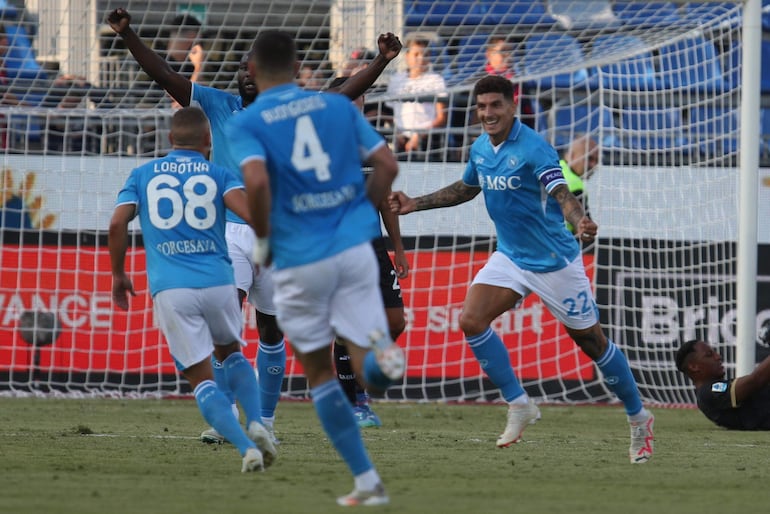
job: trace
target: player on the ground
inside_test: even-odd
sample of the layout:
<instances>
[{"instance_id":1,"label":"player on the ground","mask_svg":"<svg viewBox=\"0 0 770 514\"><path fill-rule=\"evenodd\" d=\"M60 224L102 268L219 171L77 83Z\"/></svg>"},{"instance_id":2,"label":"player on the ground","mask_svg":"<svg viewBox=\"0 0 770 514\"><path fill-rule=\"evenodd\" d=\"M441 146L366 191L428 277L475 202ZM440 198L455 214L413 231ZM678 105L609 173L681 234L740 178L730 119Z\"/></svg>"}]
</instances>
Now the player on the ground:
<instances>
[{"instance_id":1,"label":"player on the ground","mask_svg":"<svg viewBox=\"0 0 770 514\"><path fill-rule=\"evenodd\" d=\"M166 157L156 159L133 170L119 194L109 229L109 247L113 279L112 299L120 309L129 309L128 295L136 294L124 266L128 242L128 224L135 216L139 216L146 254L148 279L156 319L178 368L190 383L203 418L236 446L243 457L242 472L262 470L274 461L276 452L269 433L261 423L258 385L252 368L241 352L243 316L236 296L233 273L225 241L225 207L248 217L248 208L241 178L230 171L206 160L211 144L209 124L203 112L196 108L187 107L176 112L171 121L170 139L173 149ZM224 379L240 403L246 415L247 433L231 414L230 402L214 381L211 359L212 351L223 365Z\"/></svg>"},{"instance_id":2,"label":"player on the ground","mask_svg":"<svg viewBox=\"0 0 770 514\"><path fill-rule=\"evenodd\" d=\"M576 228L576 235L586 242L594 241L598 226L586 215L580 203L568 190L555 150L539 135L517 119L513 84L502 76L487 76L477 82L473 91L478 117L485 132L472 144L466 169L462 179L437 191L414 199L399 191L390 195L391 208L399 214L456 205L471 200L483 191L486 208L496 228L497 249L475 277L466 296L459 322L471 350L490 380L498 387L509 406L506 428L497 441L497 447L506 447L517 441L528 424L539 416L539 411L516 378L507 349L502 340L491 328L491 323L503 313L518 306L531 291L536 293L583 351L594 360L604 376L606 384L623 402L631 428L630 462L637 463L647 462L653 454L653 415L643 407L635 380L624 355L603 333L589 280L585 273L579 246L564 224L565 218Z\"/></svg>"},{"instance_id":3,"label":"player on the ground","mask_svg":"<svg viewBox=\"0 0 770 514\"><path fill-rule=\"evenodd\" d=\"M731 379L726 378L721 354L705 341L696 339L685 342L677 351L675 359L677 368L691 379L695 388L697 405L707 418L719 426L734 430L770 430L770 356L762 360L749 374ZM767 337L765 328L765 335L760 337Z\"/></svg>"},{"instance_id":4,"label":"player on the ground","mask_svg":"<svg viewBox=\"0 0 770 514\"><path fill-rule=\"evenodd\" d=\"M266 267L255 267L251 261L251 253L254 243L254 233L239 216L227 211L227 234L228 248L235 272L236 284L241 304L245 298L255 307L259 339L257 361L262 407L262 421L274 436L275 412L282 388L286 358L284 336L276 321L271 271ZM213 137L212 161L238 172L238 164L231 159L229 148L230 143L224 134L224 124L236 113L242 110L254 101L258 94L255 83L248 70L246 54L241 59L237 75L239 94L237 95L191 82L184 75L174 72L165 60L144 44L130 25L131 17L125 9L116 9L107 16L112 29L121 36L127 48L145 72L183 106L198 104L209 118ZM401 51L401 42L394 34L379 35L378 44L380 52L367 67L352 77L339 91L351 98L357 97L370 87L386 66ZM200 435L203 442L221 442L225 439L214 430L207 429ZM221 378L221 364L214 361L215 377Z\"/></svg>"},{"instance_id":5,"label":"player on the ground","mask_svg":"<svg viewBox=\"0 0 770 514\"><path fill-rule=\"evenodd\" d=\"M399 169L395 158L383 139L349 100L338 94L318 94L302 90L293 82L298 66L294 41L286 32L266 31L257 36L248 62L261 94L254 104L230 121L228 128L234 159L240 164L248 194L252 220L258 238L255 247L255 262L264 263L272 251L277 317L305 371L314 405L325 432L355 477L355 491L338 499L340 506L379 505L389 502L380 478L368 456L352 410L335 375L329 345L336 335L346 340L354 372L370 386L381 391L403 376L405 361L403 350L390 339L377 277L377 261L370 241L379 235L379 219L375 207L384 200ZM374 168L370 177L365 182L361 167L364 159Z\"/></svg>"}]
</instances>

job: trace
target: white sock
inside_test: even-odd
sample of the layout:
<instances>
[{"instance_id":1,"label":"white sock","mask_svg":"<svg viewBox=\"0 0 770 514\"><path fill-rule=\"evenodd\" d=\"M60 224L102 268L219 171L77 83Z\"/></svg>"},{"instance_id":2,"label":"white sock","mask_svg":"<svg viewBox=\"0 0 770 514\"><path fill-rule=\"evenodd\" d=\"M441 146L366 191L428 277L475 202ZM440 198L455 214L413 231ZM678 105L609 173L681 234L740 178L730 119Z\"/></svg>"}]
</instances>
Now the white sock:
<instances>
[{"instance_id":1,"label":"white sock","mask_svg":"<svg viewBox=\"0 0 770 514\"><path fill-rule=\"evenodd\" d=\"M636 423L644 421L649 417L650 413L645 408L641 408L643 409L638 413L632 416L628 416L628 419L629 423Z\"/></svg>"}]
</instances>

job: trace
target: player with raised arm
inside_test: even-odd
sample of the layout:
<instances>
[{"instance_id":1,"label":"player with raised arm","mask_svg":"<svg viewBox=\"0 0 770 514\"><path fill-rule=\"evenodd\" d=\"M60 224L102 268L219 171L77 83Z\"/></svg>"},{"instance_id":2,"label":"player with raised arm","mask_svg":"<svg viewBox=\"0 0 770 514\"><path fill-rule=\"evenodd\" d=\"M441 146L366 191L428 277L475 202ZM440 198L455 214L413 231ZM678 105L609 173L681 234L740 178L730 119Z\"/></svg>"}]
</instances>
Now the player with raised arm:
<instances>
[{"instance_id":1,"label":"player with raised arm","mask_svg":"<svg viewBox=\"0 0 770 514\"><path fill-rule=\"evenodd\" d=\"M264 31L256 38L248 64L261 92L259 98L241 114L233 118L228 127L234 159L240 164L247 190L253 224L258 238L255 247L255 262L264 263L272 252L277 315L305 372L314 406L327 436L354 475L354 492L337 499L342 506L387 504L389 500L379 476L369 458L350 405L336 377L330 354L330 343L337 335L346 340L354 372L371 388L383 390L404 375L405 361L403 350L390 340L384 308L378 285L377 261L370 241L379 235L379 219L375 206L384 200L398 172L397 161L384 141L346 96L303 91L293 81L298 68L294 39L283 31ZM367 181L361 172L362 160L374 167Z\"/></svg>"},{"instance_id":2,"label":"player with raised arm","mask_svg":"<svg viewBox=\"0 0 770 514\"><path fill-rule=\"evenodd\" d=\"M276 321L271 271L266 267L255 267L250 259L255 238L253 232L233 211L227 211L227 235L228 247L235 272L236 284L241 302L245 299L255 307L259 339L257 363L263 413L262 420L270 432L275 433L273 428L275 412L282 388L286 358L284 336ZM257 98L258 90L247 66L247 54L241 59L237 75L239 95L191 82L184 75L174 72L166 61L143 43L130 24L131 16L123 9L116 9L108 15L107 20L113 30L120 35L128 49L145 72L183 106L199 105L209 118L212 129L213 140L212 161L238 172L238 164L232 160L229 148L230 143L224 133L225 123L236 113L244 109ZM378 44L380 52L367 67L352 77L338 92L352 98L359 96L370 87L386 66L401 51L401 42L394 34L388 33L379 36ZM214 430L207 429L200 435L203 442L221 442L226 440ZM215 375L221 384L221 368L220 363L214 362Z\"/></svg>"},{"instance_id":3,"label":"player with raised arm","mask_svg":"<svg viewBox=\"0 0 770 514\"><path fill-rule=\"evenodd\" d=\"M406 326L404 306L399 280L408 277L409 266L402 243L398 216L392 212L386 199L378 207L381 218L394 250L394 260L392 261L388 252L385 239L382 235L372 241L379 267L380 289L385 308L391 339L395 342L403 332ZM360 385L350 363L350 359L345 341L335 341L333 349L337 376L353 408L359 427L364 428L381 426L381 420L371 408L367 391ZM329 88L334 88L343 84L349 78L342 76L334 79ZM363 111L364 99L363 95L352 100L358 108Z\"/></svg>"},{"instance_id":4,"label":"player with raised arm","mask_svg":"<svg viewBox=\"0 0 770 514\"><path fill-rule=\"evenodd\" d=\"M623 402L631 429L630 463L644 463L651 458L653 451L653 414L643 407L637 386L625 356L603 333L589 280L585 272L579 246L564 224L565 218L576 228L576 235L586 242L594 241L598 227L585 213L580 203L569 191L561 170L557 153L544 139L517 119L513 84L502 76L486 76L477 82L473 90L478 117L485 132L472 144L463 179L432 193L412 199L401 191L390 194L391 209L400 214L461 204L483 192L486 209L496 228L497 248L486 264L476 275L466 296L459 322L470 347L485 373L500 390L509 407L506 428L497 441L497 447L506 447L518 441L527 425L538 417L539 411L516 378L507 349L502 340L491 328L491 323L503 313L518 306L530 292L535 292L582 350L596 363L608 386Z\"/></svg>"},{"instance_id":5,"label":"player with raised arm","mask_svg":"<svg viewBox=\"0 0 770 514\"><path fill-rule=\"evenodd\" d=\"M209 123L203 112L196 108L187 107L176 112L171 121L170 139L173 149L166 157L156 159L133 170L119 194L109 229L109 247L113 280L112 297L117 307L125 310L129 308L128 295L135 295L132 283L125 271L125 257L128 246L128 223L139 215L146 254L148 279L156 319L176 364L192 387L199 408L205 420L236 446L243 457L242 472L262 470L273 462L277 454L269 433L260 422L261 409L258 387L252 367L241 352L242 311L238 302L225 239L225 208L230 208L248 220L249 212L241 178L225 168L210 163L205 157L210 152L211 140ZM224 379L244 410L247 422L247 433L231 414L230 402L214 380L211 362L212 351L223 367Z\"/></svg>"}]
</instances>

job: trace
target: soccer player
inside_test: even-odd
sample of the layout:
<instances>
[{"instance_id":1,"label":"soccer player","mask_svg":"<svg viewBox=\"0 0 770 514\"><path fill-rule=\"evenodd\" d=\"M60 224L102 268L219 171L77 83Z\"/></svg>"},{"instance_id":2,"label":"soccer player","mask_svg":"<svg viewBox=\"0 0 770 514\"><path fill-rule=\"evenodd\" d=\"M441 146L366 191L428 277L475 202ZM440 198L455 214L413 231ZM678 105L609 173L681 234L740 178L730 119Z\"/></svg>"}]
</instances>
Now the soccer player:
<instances>
[{"instance_id":1,"label":"soccer player","mask_svg":"<svg viewBox=\"0 0 770 514\"><path fill-rule=\"evenodd\" d=\"M378 208L383 223L393 246L395 262L389 256L384 237L381 236L371 241L377 257L380 277L379 286L386 312L391 339L395 342L404 330L406 325L404 307L399 280L408 277L409 264L406 258L401 238L398 216L391 212L386 198ZM356 419L360 428L379 427L383 423L369 405L369 396L365 389L359 384L350 364L350 359L345 342L335 340L333 351L338 378L353 408ZM349 78L342 76L334 79L330 85L331 89L343 84ZM364 100L363 95L352 100L359 110L363 110Z\"/></svg>"},{"instance_id":2,"label":"soccer player","mask_svg":"<svg viewBox=\"0 0 770 514\"><path fill-rule=\"evenodd\" d=\"M346 340L354 372L371 388L382 390L403 376L405 361L403 350L390 340L384 308L378 286L377 261L370 241L379 235L379 219L375 207L384 201L399 168L385 142L347 97L335 94L318 94L300 89L293 81L298 67L295 44L289 33L265 30L254 42L248 65L261 93L256 101L228 124L234 160L239 162L249 198L251 217L257 236L254 261L263 265L272 252L277 316L305 372L314 405L325 432L354 475L355 487L352 493L337 499L342 506L387 504L389 500L379 476L366 451L353 412L336 377L330 355L330 342L337 336ZM366 182L361 169L364 159L374 168Z\"/></svg>"},{"instance_id":3,"label":"soccer player","mask_svg":"<svg viewBox=\"0 0 770 514\"><path fill-rule=\"evenodd\" d=\"M637 463L647 462L653 454L653 415L643 407L636 384L624 355L603 333L589 281L585 273L578 244L564 225L565 219L577 228L577 235L585 242L594 241L598 226L585 215L580 203L569 191L560 169L558 154L540 136L517 119L513 84L502 76L486 76L477 82L473 91L478 117L485 132L472 144L466 169L461 180L427 195L411 198L401 191L390 194L391 209L400 214L455 205L471 200L483 191L486 208L496 228L497 249L475 277L466 296L459 322L471 350L490 380L498 387L509 406L506 428L497 441L497 447L507 447L519 440L525 427L540 414L516 377L503 341L491 328L492 321L503 313L517 306L531 291L536 293L583 351L594 360L604 376L606 384L623 402L631 428L630 462Z\"/></svg>"},{"instance_id":4,"label":"soccer player","mask_svg":"<svg viewBox=\"0 0 770 514\"><path fill-rule=\"evenodd\" d=\"M262 470L273 462L277 454L269 433L261 423L258 385L252 368L241 352L242 311L239 305L225 239L225 207L248 218L247 199L239 176L206 160L211 144L209 122L200 109L188 107L176 112L171 121L170 139L173 149L166 157L154 160L133 170L119 194L109 229L109 247L113 279L112 298L117 307L128 310L128 294L135 295L132 283L125 271L124 265L128 242L128 223L139 215L146 254L148 280L156 318L176 364L190 384L204 419L237 447L243 458L242 472ZM211 359L212 350L218 361L223 363L224 379L242 406L247 420L247 432L232 415L230 402L214 381Z\"/></svg>"},{"instance_id":5,"label":"soccer player","mask_svg":"<svg viewBox=\"0 0 770 514\"><path fill-rule=\"evenodd\" d=\"M274 437L275 410L280 396L285 370L286 354L283 333L276 322L271 271L266 267L259 267L256 271L251 259L254 236L253 232L240 217L228 210L227 215L227 234L228 248L235 272L235 277L240 301L246 300L255 307L259 339L257 361L262 409L262 421ZM241 59L237 76L239 94L235 95L192 82L183 75L172 70L167 61L147 47L130 26L131 15L120 7L109 14L107 20L113 30L121 36L126 46L143 70L183 106L198 105L206 113L212 127L213 141L212 161L238 172L238 164L232 160L228 147L230 143L224 133L224 125L232 116L252 103L259 93L247 67L247 54ZM366 68L353 77L338 91L352 98L359 96L370 87L386 66L401 50L401 42L394 34L379 35L378 44L380 52ZM201 434L201 440L208 443L223 442L224 438L214 430L208 429ZM221 364L214 361L215 376L221 385ZM237 410L233 404L233 409L237 416Z\"/></svg>"},{"instance_id":6,"label":"soccer player","mask_svg":"<svg viewBox=\"0 0 770 514\"><path fill-rule=\"evenodd\" d=\"M728 429L741 430L770 430L770 357L766 357L750 374L730 380L725 378L725 371L720 354L705 341L696 339L685 342L677 352L675 360L677 368L691 379L695 387L698 407L706 417L717 425Z\"/></svg>"}]
</instances>

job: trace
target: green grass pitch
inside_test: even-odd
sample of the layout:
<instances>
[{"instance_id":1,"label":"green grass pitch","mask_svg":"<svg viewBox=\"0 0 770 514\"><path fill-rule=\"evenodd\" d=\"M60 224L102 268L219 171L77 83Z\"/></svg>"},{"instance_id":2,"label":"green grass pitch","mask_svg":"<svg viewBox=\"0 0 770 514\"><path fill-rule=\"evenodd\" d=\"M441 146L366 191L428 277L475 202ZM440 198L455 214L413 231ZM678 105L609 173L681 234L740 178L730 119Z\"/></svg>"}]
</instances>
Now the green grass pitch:
<instances>
[{"instance_id":1,"label":"green grass pitch","mask_svg":"<svg viewBox=\"0 0 770 514\"><path fill-rule=\"evenodd\" d=\"M399 403L375 403L384 427L363 431L367 446L391 496L391 505L360 510L388 513L589 513L593 514L676 513L758 513L770 510L770 432L729 432L715 427L694 409L656 409L655 458L645 465L630 465L627 455L629 429L621 406L542 406L543 420L525 430L523 441L505 450L493 445L506 420L504 405L458 405ZM318 513L346 511L335 504L335 498L352 490L352 478L321 430L310 402L285 401L278 406L276 430L282 442L277 463L264 473L240 474L241 459L232 445L204 445L196 437L205 426L193 400L85 400L0 398L0 514L73 514Z\"/></svg>"}]
</instances>

